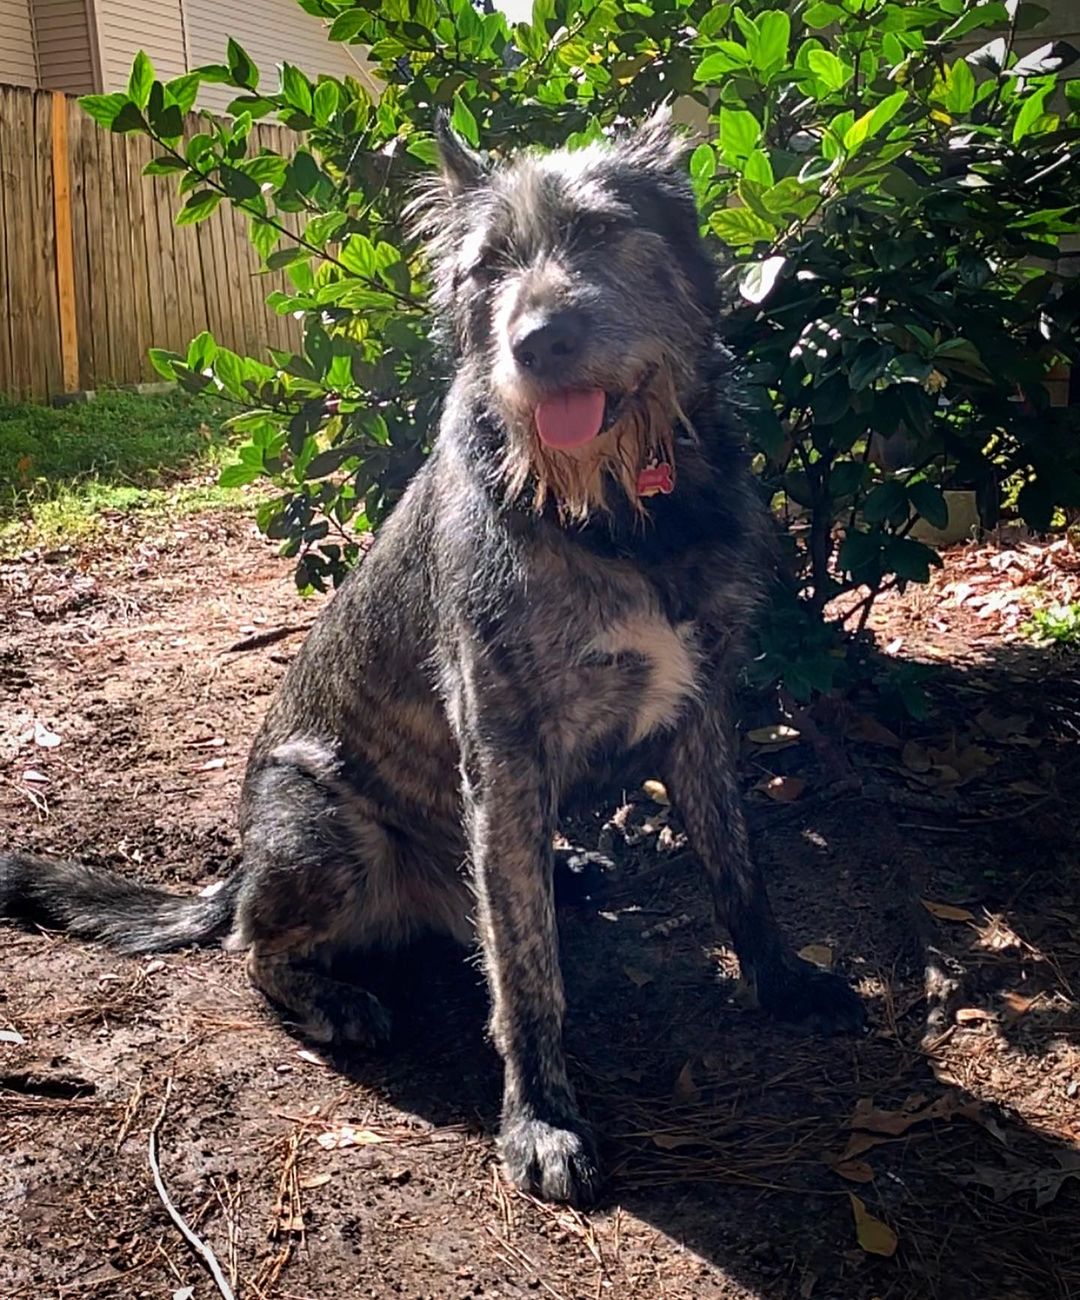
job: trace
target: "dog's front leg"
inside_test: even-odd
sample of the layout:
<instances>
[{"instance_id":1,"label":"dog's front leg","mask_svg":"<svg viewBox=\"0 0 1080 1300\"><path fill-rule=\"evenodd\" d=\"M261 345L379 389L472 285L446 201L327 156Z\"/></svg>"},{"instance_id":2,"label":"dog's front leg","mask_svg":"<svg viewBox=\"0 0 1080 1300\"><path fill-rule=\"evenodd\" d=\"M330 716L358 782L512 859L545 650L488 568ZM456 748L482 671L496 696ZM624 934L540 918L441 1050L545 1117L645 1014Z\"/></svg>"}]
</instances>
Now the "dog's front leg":
<instances>
[{"instance_id":1,"label":"dog's front leg","mask_svg":"<svg viewBox=\"0 0 1080 1300\"><path fill-rule=\"evenodd\" d=\"M722 691L718 689L713 697L695 705L673 737L664 775L669 792L684 821L690 842L705 868L717 918L728 927L746 981L763 1009L781 1019L804 1021L824 1032L858 1031L864 1024L865 1014L860 1000L843 980L799 958L788 945L772 913L763 876L751 854L736 773L732 728Z\"/></svg>"},{"instance_id":2,"label":"dog's front leg","mask_svg":"<svg viewBox=\"0 0 1080 1300\"><path fill-rule=\"evenodd\" d=\"M506 1172L517 1186L548 1199L585 1206L595 1200L599 1179L591 1135L580 1116L567 1076L563 1045L564 998L553 895L552 841L556 815L554 783L535 733L511 724L516 712L513 699L492 691L489 683L467 693L485 701L458 725L463 761L463 792L477 902L477 922L492 1002L491 1031L505 1066L504 1101L499 1145Z\"/></svg>"}]
</instances>

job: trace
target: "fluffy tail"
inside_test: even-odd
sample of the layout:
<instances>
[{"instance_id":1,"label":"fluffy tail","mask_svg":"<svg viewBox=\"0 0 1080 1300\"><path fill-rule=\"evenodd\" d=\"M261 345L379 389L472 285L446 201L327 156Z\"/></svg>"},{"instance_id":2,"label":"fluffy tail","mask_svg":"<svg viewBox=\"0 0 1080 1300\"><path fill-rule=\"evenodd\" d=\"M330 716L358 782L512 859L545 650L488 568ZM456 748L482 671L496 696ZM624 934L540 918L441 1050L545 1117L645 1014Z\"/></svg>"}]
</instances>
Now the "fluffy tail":
<instances>
[{"instance_id":1,"label":"fluffy tail","mask_svg":"<svg viewBox=\"0 0 1080 1300\"><path fill-rule=\"evenodd\" d=\"M171 950L222 938L231 927L241 879L239 870L210 895L179 896L128 879L107 869L22 854L0 855L0 916L64 931L79 937L100 940L118 951L129 954Z\"/></svg>"}]
</instances>

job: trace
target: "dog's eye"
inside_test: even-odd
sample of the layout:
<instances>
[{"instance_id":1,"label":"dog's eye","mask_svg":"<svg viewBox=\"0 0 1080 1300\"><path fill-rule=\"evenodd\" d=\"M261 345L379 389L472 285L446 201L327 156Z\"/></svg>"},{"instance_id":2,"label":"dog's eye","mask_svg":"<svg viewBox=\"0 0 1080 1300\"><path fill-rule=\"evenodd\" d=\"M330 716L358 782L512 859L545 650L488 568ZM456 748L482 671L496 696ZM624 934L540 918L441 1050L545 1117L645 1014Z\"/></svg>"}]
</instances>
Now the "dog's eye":
<instances>
[{"instance_id":1,"label":"dog's eye","mask_svg":"<svg viewBox=\"0 0 1080 1300\"><path fill-rule=\"evenodd\" d=\"M611 220L603 219L596 219L589 222L586 228L586 233L589 238L597 241L603 238L612 231L614 224Z\"/></svg>"}]
</instances>

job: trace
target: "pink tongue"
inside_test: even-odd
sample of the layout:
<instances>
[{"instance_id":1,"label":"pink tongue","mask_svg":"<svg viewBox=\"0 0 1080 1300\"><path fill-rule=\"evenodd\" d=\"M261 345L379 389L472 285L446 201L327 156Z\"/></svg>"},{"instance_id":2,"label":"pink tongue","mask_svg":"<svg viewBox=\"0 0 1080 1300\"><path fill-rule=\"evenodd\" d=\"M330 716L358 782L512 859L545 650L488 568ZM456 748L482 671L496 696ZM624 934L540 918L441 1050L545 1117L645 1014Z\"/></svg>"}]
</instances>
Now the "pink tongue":
<instances>
[{"instance_id":1,"label":"pink tongue","mask_svg":"<svg viewBox=\"0 0 1080 1300\"><path fill-rule=\"evenodd\" d=\"M561 449L577 447L589 442L599 434L603 421L606 393L601 389L586 390L564 390L538 404L535 410L535 421L540 438L549 446Z\"/></svg>"}]
</instances>

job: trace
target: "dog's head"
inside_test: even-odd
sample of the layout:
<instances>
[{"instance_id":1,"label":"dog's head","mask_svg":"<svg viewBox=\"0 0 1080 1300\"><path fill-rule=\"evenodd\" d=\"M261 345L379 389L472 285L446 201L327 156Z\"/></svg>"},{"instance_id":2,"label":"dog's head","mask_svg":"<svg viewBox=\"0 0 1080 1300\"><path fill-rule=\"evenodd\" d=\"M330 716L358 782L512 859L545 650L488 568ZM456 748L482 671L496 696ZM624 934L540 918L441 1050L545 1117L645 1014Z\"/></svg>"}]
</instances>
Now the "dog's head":
<instances>
[{"instance_id":1,"label":"dog's head","mask_svg":"<svg viewBox=\"0 0 1080 1300\"><path fill-rule=\"evenodd\" d=\"M702 352L709 346L716 301L715 268L700 239L693 196L684 172L682 144L663 111L630 135L579 149L521 155L497 165L470 150L443 122L438 126L442 180L417 206L434 264L436 308L506 440L502 466L512 496L531 483L538 508L552 495L565 515L581 518L603 503L612 476L637 505L637 472L651 457L670 449L671 434L691 396Z\"/></svg>"}]
</instances>

